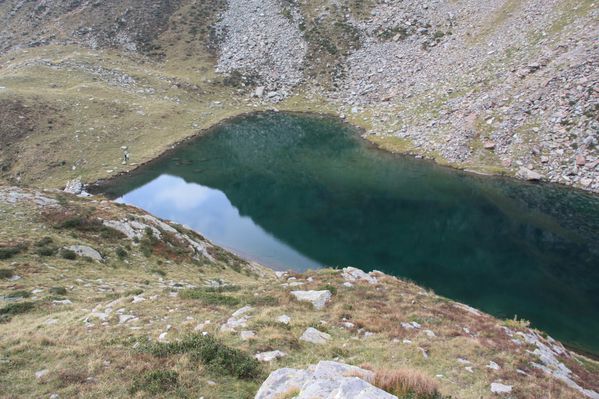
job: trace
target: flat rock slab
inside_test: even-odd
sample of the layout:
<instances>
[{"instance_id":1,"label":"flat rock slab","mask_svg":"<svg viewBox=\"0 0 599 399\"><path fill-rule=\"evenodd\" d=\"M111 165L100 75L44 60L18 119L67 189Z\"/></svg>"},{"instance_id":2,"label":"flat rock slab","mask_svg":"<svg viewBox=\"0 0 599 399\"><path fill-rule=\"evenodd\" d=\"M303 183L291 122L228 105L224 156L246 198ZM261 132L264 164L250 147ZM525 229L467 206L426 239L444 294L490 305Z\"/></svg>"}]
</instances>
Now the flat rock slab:
<instances>
[{"instance_id":1,"label":"flat rock slab","mask_svg":"<svg viewBox=\"0 0 599 399\"><path fill-rule=\"evenodd\" d=\"M325 343L332 338L329 334L322 332L312 327L308 327L299 339L303 341L315 344L321 345Z\"/></svg>"},{"instance_id":2,"label":"flat rock slab","mask_svg":"<svg viewBox=\"0 0 599 399\"><path fill-rule=\"evenodd\" d=\"M316 291L313 290L309 291L291 291L291 294L299 301L312 303L315 309L320 310L324 308L327 302L331 299L332 295L330 291L326 290Z\"/></svg>"},{"instance_id":3,"label":"flat rock slab","mask_svg":"<svg viewBox=\"0 0 599 399\"><path fill-rule=\"evenodd\" d=\"M372 377L372 372L353 366L341 363L329 361L322 361L315 365L311 366L306 370L283 368L272 372L256 394L255 399L275 399L294 391L298 392L294 399L311 399L315 398L324 399L396 399L398 398L370 384L367 380Z\"/></svg>"}]
</instances>

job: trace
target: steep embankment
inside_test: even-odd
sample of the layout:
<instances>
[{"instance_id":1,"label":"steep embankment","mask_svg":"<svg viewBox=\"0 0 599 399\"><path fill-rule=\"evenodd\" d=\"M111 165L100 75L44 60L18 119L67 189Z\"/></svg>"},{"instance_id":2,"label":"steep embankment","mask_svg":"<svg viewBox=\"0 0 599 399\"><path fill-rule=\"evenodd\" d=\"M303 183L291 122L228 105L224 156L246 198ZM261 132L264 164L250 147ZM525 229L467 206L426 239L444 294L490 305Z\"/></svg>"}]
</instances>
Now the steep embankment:
<instances>
[{"instance_id":1,"label":"steep embankment","mask_svg":"<svg viewBox=\"0 0 599 399\"><path fill-rule=\"evenodd\" d=\"M560 343L518 321L502 321L419 288L413 284L377 272L366 274L356 269L310 271L304 274L276 273L238 259L181 226L160 221L138 209L99 199L85 199L58 192L40 192L7 187L0 189L0 257L0 332L0 397L88 397L171 396L217 398L252 398L269 371L285 366L301 369L325 359L389 371L405 367L438 387L441 394L462 398L492 397L491 388L511 387L512 397L537 398L549 394L561 398L597 397L598 364L566 350ZM304 291L322 290L314 304L298 301ZM259 353L262 362L252 360Z\"/></svg>"},{"instance_id":2,"label":"steep embankment","mask_svg":"<svg viewBox=\"0 0 599 399\"><path fill-rule=\"evenodd\" d=\"M515 174L523 178L545 179L597 191L599 187L597 84L598 79L597 8L593 1L564 1L462 0L453 2L315 1L300 2L258 1L117 1L28 2L13 0L0 3L0 107L7 116L0 141L3 178L7 181L57 187L80 174L87 182L115 174L148 160L171 145L231 115L267 108L331 112L365 128L365 136L384 148L426 156L454 166L486 172ZM131 155L131 165L121 165L123 145Z\"/></svg>"}]
</instances>

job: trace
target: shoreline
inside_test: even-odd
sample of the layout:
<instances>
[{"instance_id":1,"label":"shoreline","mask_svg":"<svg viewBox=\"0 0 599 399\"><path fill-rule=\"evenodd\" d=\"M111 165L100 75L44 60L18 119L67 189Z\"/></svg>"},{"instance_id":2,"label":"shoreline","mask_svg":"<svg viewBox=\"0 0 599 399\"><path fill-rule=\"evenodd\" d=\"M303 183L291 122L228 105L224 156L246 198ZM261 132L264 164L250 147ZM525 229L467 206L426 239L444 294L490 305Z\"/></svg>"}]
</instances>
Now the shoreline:
<instances>
[{"instance_id":1,"label":"shoreline","mask_svg":"<svg viewBox=\"0 0 599 399\"><path fill-rule=\"evenodd\" d=\"M516 175L489 172L475 169L470 166L464 167L448 162L439 162L436 158L430 157L410 151L393 151L386 148L365 136L366 129L350 122L336 114L325 112L294 110L272 108L239 113L226 117L205 128L199 130L190 135L176 141L152 158L143 162L134 165L133 169L121 171L109 177L101 178L89 183L84 182L85 187L88 192L95 195L101 193L101 189L112 181L138 172L145 167L166 157L183 145L206 135L225 124L235 120L257 115L271 113L284 113L294 115L304 115L318 117L335 121L347 126L356 133L356 137L365 145L373 150L383 152L398 157L409 157L415 161L426 162L435 166L457 173L462 173L481 178L505 179L518 181L523 184L538 185L555 185L573 191L599 197L599 192L561 183L544 180L529 180Z\"/></svg>"}]
</instances>

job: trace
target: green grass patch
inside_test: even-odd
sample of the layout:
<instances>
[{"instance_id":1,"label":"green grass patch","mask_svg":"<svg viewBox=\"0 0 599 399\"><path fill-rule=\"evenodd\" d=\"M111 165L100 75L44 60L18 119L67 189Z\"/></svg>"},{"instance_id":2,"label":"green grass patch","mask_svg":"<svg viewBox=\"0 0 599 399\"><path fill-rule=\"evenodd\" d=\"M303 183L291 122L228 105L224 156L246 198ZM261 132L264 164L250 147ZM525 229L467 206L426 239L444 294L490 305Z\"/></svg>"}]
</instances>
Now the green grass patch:
<instances>
[{"instance_id":1,"label":"green grass patch","mask_svg":"<svg viewBox=\"0 0 599 399\"><path fill-rule=\"evenodd\" d=\"M199 334L190 334L180 341L169 343L159 343L147 342L139 346L138 350L144 353L149 353L157 357L163 358L175 355L187 354L190 358L193 361L202 363L210 372L216 375L228 375L239 379L248 380L256 379L262 375L262 369L260 363L249 354L243 351L229 347L212 336L206 336Z\"/></svg>"},{"instance_id":2,"label":"green grass patch","mask_svg":"<svg viewBox=\"0 0 599 399\"><path fill-rule=\"evenodd\" d=\"M49 293L55 295L59 295L63 296L67 294L67 292L66 288L62 287L53 287L49 289Z\"/></svg>"},{"instance_id":3,"label":"green grass patch","mask_svg":"<svg viewBox=\"0 0 599 399\"><path fill-rule=\"evenodd\" d=\"M183 299L188 299L199 300L206 304L211 305L218 305L233 306L237 305L241 302L238 298L222 294L223 293L209 291L205 288L196 288L192 289L187 289L179 291L179 297Z\"/></svg>"}]
</instances>

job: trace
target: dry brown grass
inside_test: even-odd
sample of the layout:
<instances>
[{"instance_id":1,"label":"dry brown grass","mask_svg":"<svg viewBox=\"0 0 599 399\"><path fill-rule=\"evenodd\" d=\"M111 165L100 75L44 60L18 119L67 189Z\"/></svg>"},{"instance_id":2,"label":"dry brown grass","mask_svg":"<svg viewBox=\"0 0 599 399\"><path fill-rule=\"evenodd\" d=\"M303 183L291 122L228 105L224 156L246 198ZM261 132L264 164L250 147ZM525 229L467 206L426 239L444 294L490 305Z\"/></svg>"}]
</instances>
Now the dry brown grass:
<instances>
[{"instance_id":1,"label":"dry brown grass","mask_svg":"<svg viewBox=\"0 0 599 399\"><path fill-rule=\"evenodd\" d=\"M417 370L411 369L399 369L397 370L379 370L375 372L373 379L371 383L381 389L400 397L411 395L415 397L424 399L435 398L439 396L438 386L437 382L427 375Z\"/></svg>"}]
</instances>

